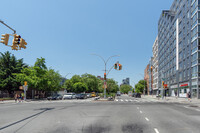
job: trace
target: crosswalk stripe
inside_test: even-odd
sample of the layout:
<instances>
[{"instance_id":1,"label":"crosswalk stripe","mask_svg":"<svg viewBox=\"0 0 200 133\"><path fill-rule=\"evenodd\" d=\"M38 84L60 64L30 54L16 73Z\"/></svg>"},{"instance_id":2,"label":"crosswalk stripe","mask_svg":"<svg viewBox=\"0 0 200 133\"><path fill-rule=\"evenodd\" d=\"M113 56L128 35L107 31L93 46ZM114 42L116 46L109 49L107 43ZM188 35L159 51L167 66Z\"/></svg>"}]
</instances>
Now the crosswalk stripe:
<instances>
[{"instance_id":1,"label":"crosswalk stripe","mask_svg":"<svg viewBox=\"0 0 200 133\"><path fill-rule=\"evenodd\" d=\"M115 100L118 101L118 99Z\"/></svg>"},{"instance_id":2,"label":"crosswalk stripe","mask_svg":"<svg viewBox=\"0 0 200 133\"><path fill-rule=\"evenodd\" d=\"M129 102L127 101L129 100L125 99L126 102Z\"/></svg>"},{"instance_id":3,"label":"crosswalk stripe","mask_svg":"<svg viewBox=\"0 0 200 133\"><path fill-rule=\"evenodd\" d=\"M122 98L121 101L123 101Z\"/></svg>"}]
</instances>

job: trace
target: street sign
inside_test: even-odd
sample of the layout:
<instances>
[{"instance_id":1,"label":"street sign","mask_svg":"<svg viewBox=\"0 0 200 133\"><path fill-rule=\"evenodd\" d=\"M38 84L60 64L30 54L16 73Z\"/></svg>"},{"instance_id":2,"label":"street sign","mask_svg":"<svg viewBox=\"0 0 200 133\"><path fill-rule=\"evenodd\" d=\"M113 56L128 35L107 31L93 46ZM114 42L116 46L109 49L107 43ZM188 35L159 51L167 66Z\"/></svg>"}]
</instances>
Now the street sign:
<instances>
[{"instance_id":1,"label":"street sign","mask_svg":"<svg viewBox=\"0 0 200 133\"><path fill-rule=\"evenodd\" d=\"M24 81L24 86L27 86L27 81Z\"/></svg>"}]
</instances>

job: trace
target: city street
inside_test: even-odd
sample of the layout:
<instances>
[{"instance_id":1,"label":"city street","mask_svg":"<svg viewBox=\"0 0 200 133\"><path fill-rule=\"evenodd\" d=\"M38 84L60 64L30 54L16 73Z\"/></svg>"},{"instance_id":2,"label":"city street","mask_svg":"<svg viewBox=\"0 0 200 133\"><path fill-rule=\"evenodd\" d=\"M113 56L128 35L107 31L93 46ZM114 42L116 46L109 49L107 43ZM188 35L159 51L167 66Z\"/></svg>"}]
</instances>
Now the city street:
<instances>
[{"instance_id":1,"label":"city street","mask_svg":"<svg viewBox=\"0 0 200 133\"><path fill-rule=\"evenodd\" d=\"M191 106L188 104L173 103L169 103L151 99L140 98L136 99L132 97L128 97L129 96L125 95L118 97L113 101L93 101L93 99L79 100L71 100L49 101L39 101L19 103L0 103L0 111L2 112L0 115L1 120L0 123L0 133L21 133L25 132L40 133L170 133L168 132L177 133L199 133L200 115L200 108L196 106Z\"/></svg>"}]
</instances>

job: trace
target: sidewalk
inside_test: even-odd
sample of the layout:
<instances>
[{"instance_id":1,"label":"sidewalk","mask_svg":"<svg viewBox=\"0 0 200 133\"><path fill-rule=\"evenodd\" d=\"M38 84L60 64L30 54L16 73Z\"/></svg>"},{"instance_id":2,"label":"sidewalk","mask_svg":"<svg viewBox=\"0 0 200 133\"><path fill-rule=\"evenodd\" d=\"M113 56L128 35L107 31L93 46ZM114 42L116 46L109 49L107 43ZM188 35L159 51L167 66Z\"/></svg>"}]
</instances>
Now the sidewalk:
<instances>
[{"instance_id":1,"label":"sidewalk","mask_svg":"<svg viewBox=\"0 0 200 133\"><path fill-rule=\"evenodd\" d=\"M5 101L0 101L0 104L15 103L16 103L15 100L3 100ZM26 103L34 101L37 101L35 100L29 99L25 101L20 102L22 103ZM19 101L16 102L19 103Z\"/></svg>"},{"instance_id":2,"label":"sidewalk","mask_svg":"<svg viewBox=\"0 0 200 133\"><path fill-rule=\"evenodd\" d=\"M164 97L162 100L162 97L158 99L155 95L151 96L152 95L144 95L146 96L142 95L142 98L147 99L153 99L159 101L167 102L174 103L172 102L177 103L190 104L195 105L200 107L200 99L190 99L192 100L188 101L188 98L182 98L170 97L166 97L166 100Z\"/></svg>"}]
</instances>

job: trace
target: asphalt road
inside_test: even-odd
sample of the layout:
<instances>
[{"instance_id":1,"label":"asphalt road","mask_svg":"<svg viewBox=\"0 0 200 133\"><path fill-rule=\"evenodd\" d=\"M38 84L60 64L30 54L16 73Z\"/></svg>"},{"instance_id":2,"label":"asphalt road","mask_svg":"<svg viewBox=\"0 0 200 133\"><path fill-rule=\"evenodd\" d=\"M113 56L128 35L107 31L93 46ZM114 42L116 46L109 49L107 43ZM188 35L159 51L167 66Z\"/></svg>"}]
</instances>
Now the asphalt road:
<instances>
[{"instance_id":1,"label":"asphalt road","mask_svg":"<svg viewBox=\"0 0 200 133\"><path fill-rule=\"evenodd\" d=\"M131 97L126 96L122 96L113 101L107 102L87 100L83 100L49 101L38 102L22 103L14 103L0 104L0 133L200 133L200 111L199 107L190 107L189 105L174 103L162 103L157 101L141 99L135 99Z\"/></svg>"}]
</instances>

